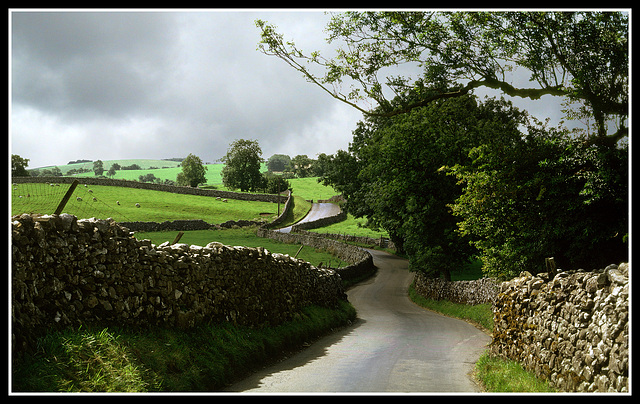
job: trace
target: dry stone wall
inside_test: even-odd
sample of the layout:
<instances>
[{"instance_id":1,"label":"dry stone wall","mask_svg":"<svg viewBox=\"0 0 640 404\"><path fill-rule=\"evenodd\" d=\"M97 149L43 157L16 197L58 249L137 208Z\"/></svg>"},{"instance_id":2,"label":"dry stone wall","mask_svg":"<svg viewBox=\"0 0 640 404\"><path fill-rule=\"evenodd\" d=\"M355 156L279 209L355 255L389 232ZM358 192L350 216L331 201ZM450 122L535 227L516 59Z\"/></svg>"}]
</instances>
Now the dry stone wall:
<instances>
[{"instance_id":1,"label":"dry stone wall","mask_svg":"<svg viewBox=\"0 0 640 404\"><path fill-rule=\"evenodd\" d=\"M518 361L527 369L536 373L538 377L548 380L559 391L576 392L629 392L629 265L625 263L619 265L611 265L604 270L586 272L581 270L561 272L551 275L545 273L534 276L525 272L519 277L501 284L495 303L493 339L490 350L495 354Z\"/></svg>"},{"instance_id":2,"label":"dry stone wall","mask_svg":"<svg viewBox=\"0 0 640 404\"><path fill-rule=\"evenodd\" d=\"M309 232L306 230L296 229L296 233L303 234L310 234L322 237L336 240L349 243L355 243L369 246L373 247L376 246L384 248L389 248L395 250L395 245L390 239L382 237L378 238L374 238L363 236L358 236L346 234L335 233L331 233Z\"/></svg>"},{"instance_id":3,"label":"dry stone wall","mask_svg":"<svg viewBox=\"0 0 640 404\"><path fill-rule=\"evenodd\" d=\"M286 197L273 194L247 193L236 192L196 188L185 186L177 186L142 182L118 179L114 179L94 177L11 177L12 183L39 183L70 184L77 179L80 184L94 185L114 186L141 189L155 190L174 193L215 197L223 199L231 199L251 201L278 202L278 197L281 203L285 203Z\"/></svg>"},{"instance_id":4,"label":"dry stone wall","mask_svg":"<svg viewBox=\"0 0 640 404\"><path fill-rule=\"evenodd\" d=\"M471 281L456 281L452 282L441 279L436 279L427 277L421 272L417 272L414 279L414 287L417 293L428 299L439 300L447 300L457 303L470 305L483 304L494 304L499 287L498 283L494 280L489 278L484 278Z\"/></svg>"},{"instance_id":5,"label":"dry stone wall","mask_svg":"<svg viewBox=\"0 0 640 404\"><path fill-rule=\"evenodd\" d=\"M452 282L429 278L420 273L416 273L414 287L421 296L436 300L447 300L464 304L493 303L494 327L490 349L492 354L517 361L540 378L546 380L560 392L629 392L629 265L625 263L589 272L582 270L532 275L525 272L519 277L507 282L500 283L488 278L472 281L458 281Z\"/></svg>"},{"instance_id":6,"label":"dry stone wall","mask_svg":"<svg viewBox=\"0 0 640 404\"><path fill-rule=\"evenodd\" d=\"M333 216L329 216L312 221L295 224L292 227L291 231L295 233L303 230L313 229L328 226L332 224L341 222L347 219L347 213L344 211L339 211L341 212Z\"/></svg>"},{"instance_id":7,"label":"dry stone wall","mask_svg":"<svg viewBox=\"0 0 640 404\"><path fill-rule=\"evenodd\" d=\"M365 250L358 247L314 235L312 233L302 234L286 233L260 228L257 232L258 236L272 239L289 244L300 244L324 250L330 252L338 257L342 260L351 264L335 270L343 280L352 280L371 273L376 270L373 262L373 258L370 253Z\"/></svg>"},{"instance_id":8,"label":"dry stone wall","mask_svg":"<svg viewBox=\"0 0 640 404\"><path fill-rule=\"evenodd\" d=\"M246 227L259 226L264 224L264 222L253 221L249 220L241 220L235 221L231 220L218 224L211 224L199 219L192 220L179 220L160 222L119 222L120 225L126 227L131 231L138 232L176 231L186 231L216 229L221 228Z\"/></svg>"},{"instance_id":9,"label":"dry stone wall","mask_svg":"<svg viewBox=\"0 0 640 404\"><path fill-rule=\"evenodd\" d=\"M111 220L82 219L67 214L36 216L25 214L12 217L12 303L11 308L13 349L30 347L37 335L45 330L90 323L145 326L191 327L202 322L228 321L249 325L278 324L292 317L303 307L310 304L334 306L346 297L341 285L341 280L334 270L317 268L306 262L260 248L232 247L213 242L204 247L165 243L157 246L146 240L138 240L131 236L128 229Z\"/></svg>"}]
</instances>

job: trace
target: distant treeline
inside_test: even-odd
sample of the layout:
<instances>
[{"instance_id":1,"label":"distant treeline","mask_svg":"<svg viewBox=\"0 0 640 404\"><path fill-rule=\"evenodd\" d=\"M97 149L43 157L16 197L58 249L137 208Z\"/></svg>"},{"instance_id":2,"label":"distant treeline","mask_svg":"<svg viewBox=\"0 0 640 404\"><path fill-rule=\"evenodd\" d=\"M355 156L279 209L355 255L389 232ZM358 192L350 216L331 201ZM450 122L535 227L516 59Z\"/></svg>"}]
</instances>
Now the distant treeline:
<instances>
[{"instance_id":1,"label":"distant treeline","mask_svg":"<svg viewBox=\"0 0 640 404\"><path fill-rule=\"evenodd\" d=\"M74 161L70 161L66 164L79 164L83 163L92 162L92 160L79 159L79 160Z\"/></svg>"}]
</instances>

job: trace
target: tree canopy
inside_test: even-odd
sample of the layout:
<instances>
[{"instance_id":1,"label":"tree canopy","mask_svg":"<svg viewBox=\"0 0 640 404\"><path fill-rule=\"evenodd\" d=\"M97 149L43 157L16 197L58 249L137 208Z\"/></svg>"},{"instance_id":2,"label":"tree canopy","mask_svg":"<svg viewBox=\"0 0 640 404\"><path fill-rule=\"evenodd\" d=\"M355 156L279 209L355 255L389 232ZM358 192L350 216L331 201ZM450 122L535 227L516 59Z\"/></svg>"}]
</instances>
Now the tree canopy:
<instances>
[{"instance_id":1,"label":"tree canopy","mask_svg":"<svg viewBox=\"0 0 640 404\"><path fill-rule=\"evenodd\" d=\"M29 160L18 155L12 154L11 157L11 176L28 176L30 175L26 168L28 166Z\"/></svg>"},{"instance_id":2,"label":"tree canopy","mask_svg":"<svg viewBox=\"0 0 640 404\"><path fill-rule=\"evenodd\" d=\"M277 56L335 98L364 112L364 119L354 131L350 148L322 158L322 181L345 195L349 212L358 217L366 217L370 227L385 229L398 247L407 253L411 269L446 278L475 254L482 259L484 272L491 277L510 278L525 270L535 273L545 270L544 259L552 256L560 266L589 269L628 259L628 143L618 141L628 136L629 15L623 12L432 12L349 12L333 15L327 27L327 41L341 43L331 59L317 52L304 53L264 21L255 21L263 32L259 48L264 54ZM536 99L546 95L562 97L566 117L590 123L581 137L561 126L550 128L501 99L478 100L472 91L481 87L496 89L508 96Z\"/></svg>"},{"instance_id":3,"label":"tree canopy","mask_svg":"<svg viewBox=\"0 0 640 404\"><path fill-rule=\"evenodd\" d=\"M333 15L327 26L327 41L341 43L334 58L328 58L315 51L305 53L265 21L257 20L256 25L262 30L259 50L268 55L277 56L335 98L360 110L366 115L390 116L400 114L437 100L465 95L480 87L498 89L510 96L537 99L544 95L561 96L567 101L567 118L593 118L595 128L589 141L613 144L628 134L629 13L615 11L543 12L439 12L347 12ZM421 73L413 77L388 74L383 82L380 78L391 67L410 63L420 69ZM522 69L528 72L530 87L515 87L509 73ZM374 101L377 105L372 108L360 107L359 101ZM607 122L614 122L615 129L608 130ZM349 91L343 91L344 81L349 85Z\"/></svg>"},{"instance_id":4,"label":"tree canopy","mask_svg":"<svg viewBox=\"0 0 640 404\"><path fill-rule=\"evenodd\" d=\"M201 159L193 154L189 154L181 163L182 171L177 176L176 183L181 186L188 185L192 187L196 187L202 183L206 183L206 175L207 167L203 163Z\"/></svg>"},{"instance_id":5,"label":"tree canopy","mask_svg":"<svg viewBox=\"0 0 640 404\"><path fill-rule=\"evenodd\" d=\"M239 189L244 192L262 189L263 185L263 177L261 173L262 151L257 141L253 140L238 139L231 143L229 148L225 156L221 160L226 164L222 171L222 179L225 186L231 189Z\"/></svg>"}]
</instances>

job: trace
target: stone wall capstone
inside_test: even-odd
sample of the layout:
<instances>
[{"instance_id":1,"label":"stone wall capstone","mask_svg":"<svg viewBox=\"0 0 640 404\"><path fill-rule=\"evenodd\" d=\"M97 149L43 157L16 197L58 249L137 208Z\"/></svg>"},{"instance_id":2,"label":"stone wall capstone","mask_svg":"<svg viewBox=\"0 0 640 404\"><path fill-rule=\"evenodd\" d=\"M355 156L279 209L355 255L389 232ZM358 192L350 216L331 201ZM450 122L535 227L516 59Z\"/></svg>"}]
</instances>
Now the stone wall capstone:
<instances>
[{"instance_id":1,"label":"stone wall capstone","mask_svg":"<svg viewBox=\"0 0 640 404\"><path fill-rule=\"evenodd\" d=\"M131 236L130 231L111 220L80 219L68 214L43 216L24 214L12 217L11 250L12 258L11 317L12 349L24 349L32 345L38 335L46 330L91 323L144 326L191 327L206 321L230 321L240 324L252 325L278 324L289 319L307 305L334 306L346 298L339 275L333 270L317 268L306 262L260 248L234 247L211 243L204 247L166 243L156 246L148 240L138 240Z\"/></svg>"}]
</instances>

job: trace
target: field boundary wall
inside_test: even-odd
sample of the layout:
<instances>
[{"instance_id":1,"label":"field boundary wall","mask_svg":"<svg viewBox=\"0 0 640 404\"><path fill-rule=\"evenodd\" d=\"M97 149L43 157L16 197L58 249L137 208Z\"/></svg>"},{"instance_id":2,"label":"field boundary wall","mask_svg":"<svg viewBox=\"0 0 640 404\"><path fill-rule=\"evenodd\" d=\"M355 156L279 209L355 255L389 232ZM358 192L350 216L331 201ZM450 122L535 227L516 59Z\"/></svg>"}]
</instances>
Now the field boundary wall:
<instances>
[{"instance_id":1,"label":"field boundary wall","mask_svg":"<svg viewBox=\"0 0 640 404\"><path fill-rule=\"evenodd\" d=\"M88 177L11 177L12 183L39 183L70 184L77 179L80 184L94 185L113 186L161 191L182 194L206 196L249 201L278 202L278 194L245 193L210 189L195 188L191 187L149 183L129 180ZM280 196L280 200L284 203L284 197Z\"/></svg>"},{"instance_id":2,"label":"field boundary wall","mask_svg":"<svg viewBox=\"0 0 640 404\"><path fill-rule=\"evenodd\" d=\"M297 228L295 233L313 235L325 238L329 238L335 240L350 243L355 243L362 244L370 246L377 246L383 248L389 248L395 250L395 245L392 241L387 238L382 237L380 238L374 238L362 236L356 236L347 234L311 232Z\"/></svg>"},{"instance_id":3,"label":"field boundary wall","mask_svg":"<svg viewBox=\"0 0 640 404\"><path fill-rule=\"evenodd\" d=\"M347 213L341 210L338 214L322 218L312 221L295 224L292 227L291 232L297 233L301 230L306 230L318 228L341 222L347 219Z\"/></svg>"},{"instance_id":4,"label":"field boundary wall","mask_svg":"<svg viewBox=\"0 0 640 404\"><path fill-rule=\"evenodd\" d=\"M313 304L332 308L346 298L339 275L333 270L315 267L305 261L269 252L262 248L234 247L211 243L204 247L182 244L171 245L167 242L157 246L146 240L135 240L128 229L111 220L79 219L71 215L23 215L12 217L11 337L13 350L34 348L35 338L46 331L84 324L180 327L187 328L206 322L228 321L249 326L276 325L291 318L305 306Z\"/></svg>"},{"instance_id":5,"label":"field boundary wall","mask_svg":"<svg viewBox=\"0 0 640 404\"><path fill-rule=\"evenodd\" d=\"M491 354L516 361L561 392L629 392L629 267L628 262L598 270L559 271L534 275L524 272L518 278L502 283L490 279L448 282L441 279L430 279L416 272L415 290L422 296L437 300L448 300L465 304L492 303L494 316L494 328L489 349Z\"/></svg>"},{"instance_id":6,"label":"field boundary wall","mask_svg":"<svg viewBox=\"0 0 640 404\"><path fill-rule=\"evenodd\" d=\"M352 280L371 273L375 270L372 255L365 250L358 247L310 234L305 234L285 233L264 228L258 228L257 236L273 239L288 244L299 244L324 250L332 253L337 256L342 260L351 264L335 270L343 280Z\"/></svg>"}]
</instances>

